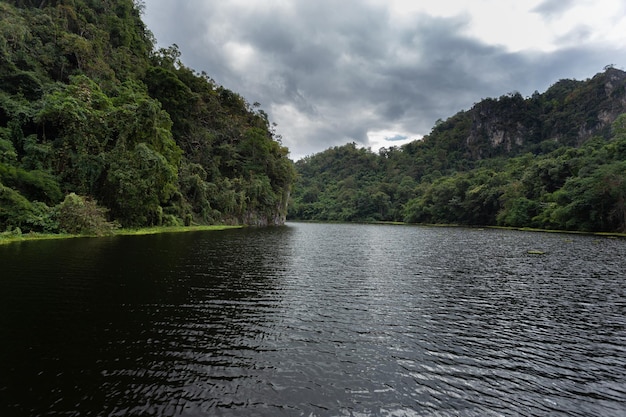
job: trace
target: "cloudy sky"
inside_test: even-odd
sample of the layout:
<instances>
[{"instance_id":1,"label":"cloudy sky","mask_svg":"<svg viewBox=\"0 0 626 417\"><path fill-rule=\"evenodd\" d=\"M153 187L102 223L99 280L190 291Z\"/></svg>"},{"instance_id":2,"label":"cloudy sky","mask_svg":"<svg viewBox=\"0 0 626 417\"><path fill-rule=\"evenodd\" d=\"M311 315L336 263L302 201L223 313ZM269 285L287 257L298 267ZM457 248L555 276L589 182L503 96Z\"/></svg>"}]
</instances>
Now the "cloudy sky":
<instances>
[{"instance_id":1,"label":"cloudy sky","mask_svg":"<svg viewBox=\"0 0 626 417\"><path fill-rule=\"evenodd\" d=\"M240 94L250 103L259 102L277 128L294 160L349 142L372 148L399 145L429 133L438 119L445 119L487 97L497 97L515 91L529 97L535 90L542 92L561 78L584 80L602 71L607 64L626 70L626 2L621 0L252 0L146 0L143 19L161 47L178 44L184 65L209 75L219 84Z\"/></svg>"}]
</instances>

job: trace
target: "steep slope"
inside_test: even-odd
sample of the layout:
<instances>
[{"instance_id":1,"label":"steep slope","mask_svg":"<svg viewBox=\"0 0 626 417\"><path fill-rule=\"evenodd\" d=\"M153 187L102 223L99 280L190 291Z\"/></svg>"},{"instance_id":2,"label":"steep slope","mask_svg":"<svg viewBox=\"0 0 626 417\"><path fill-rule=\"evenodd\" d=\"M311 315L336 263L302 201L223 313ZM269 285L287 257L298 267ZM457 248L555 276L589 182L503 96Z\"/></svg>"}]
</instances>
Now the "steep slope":
<instances>
[{"instance_id":1,"label":"steep slope","mask_svg":"<svg viewBox=\"0 0 626 417\"><path fill-rule=\"evenodd\" d=\"M225 222L229 223L278 224L284 222L287 201L294 174L288 151L275 138L266 114L234 92L217 85L208 77L182 65L176 46L155 51L153 37L140 18L141 2L129 0L55 0L39 1L0 1L0 178L0 230L19 228L23 231L60 231L69 229L60 219L59 212L65 199L93 205L97 210L78 210L76 215L98 218L100 225L112 221L128 226Z\"/></svg>"},{"instance_id":2,"label":"steep slope","mask_svg":"<svg viewBox=\"0 0 626 417\"><path fill-rule=\"evenodd\" d=\"M613 68L607 68L605 72L601 73L586 81L562 80L554 84L543 94L535 93L532 97L524 99L518 92L502 96L498 99L485 99L475 105L467 112L461 112L434 127L432 133L423 139L424 146L431 146L453 151L462 150L461 158L476 160L497 156L511 156L529 151L538 154L551 150L559 146L579 146L591 137L600 136L607 138L611 133L610 128L615 119L621 114L626 112L626 72Z\"/></svg>"},{"instance_id":3,"label":"steep slope","mask_svg":"<svg viewBox=\"0 0 626 417\"><path fill-rule=\"evenodd\" d=\"M407 144L399 148L382 149L377 155L351 144L330 149L297 162L296 168L299 174L288 216L293 219L357 221L402 221L422 223L448 223L478 225L494 225L592 231L626 231L626 72L608 68L587 81L561 80L544 92L525 99L520 94L511 94L495 99L486 99L438 124L424 139Z\"/></svg>"}]
</instances>

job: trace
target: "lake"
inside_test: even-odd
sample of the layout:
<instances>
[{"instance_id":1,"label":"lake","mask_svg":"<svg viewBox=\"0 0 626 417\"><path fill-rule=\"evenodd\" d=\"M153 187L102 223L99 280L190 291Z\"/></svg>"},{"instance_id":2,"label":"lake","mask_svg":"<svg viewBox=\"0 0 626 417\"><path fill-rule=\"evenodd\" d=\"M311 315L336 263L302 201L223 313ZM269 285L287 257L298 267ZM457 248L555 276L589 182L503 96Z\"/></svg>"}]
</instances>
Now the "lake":
<instances>
[{"instance_id":1,"label":"lake","mask_svg":"<svg viewBox=\"0 0 626 417\"><path fill-rule=\"evenodd\" d=\"M626 240L593 236L501 230L410 226L290 223L281 227L136 236L22 242L0 246L0 416L558 416L626 416Z\"/></svg>"}]
</instances>

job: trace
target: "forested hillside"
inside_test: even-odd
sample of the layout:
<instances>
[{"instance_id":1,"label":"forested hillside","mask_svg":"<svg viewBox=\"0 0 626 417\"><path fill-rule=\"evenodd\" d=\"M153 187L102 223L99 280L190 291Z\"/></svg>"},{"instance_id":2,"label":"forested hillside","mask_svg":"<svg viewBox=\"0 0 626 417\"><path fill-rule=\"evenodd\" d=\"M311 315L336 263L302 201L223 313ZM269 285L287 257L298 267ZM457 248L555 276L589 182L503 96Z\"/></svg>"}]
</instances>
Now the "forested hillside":
<instances>
[{"instance_id":1,"label":"forested hillside","mask_svg":"<svg viewBox=\"0 0 626 417\"><path fill-rule=\"evenodd\" d=\"M486 99L444 121L439 121L427 137L403 146L380 150L377 154L352 144L330 149L296 162L298 178L289 212L290 219L354 221L396 221L475 225L493 225L588 231L626 232L626 73L610 67L587 81L560 80L542 94L537 92L525 99L518 92L495 99Z\"/></svg>"},{"instance_id":2,"label":"forested hillside","mask_svg":"<svg viewBox=\"0 0 626 417\"><path fill-rule=\"evenodd\" d=\"M286 149L275 135L266 114L257 104L251 106L238 94L218 85L208 76L181 65L177 46L155 51L155 41L141 19L142 2L129 0L15 0L0 2L0 231L76 232L102 233L111 227L205 223L279 224L284 221L294 170Z\"/></svg>"}]
</instances>

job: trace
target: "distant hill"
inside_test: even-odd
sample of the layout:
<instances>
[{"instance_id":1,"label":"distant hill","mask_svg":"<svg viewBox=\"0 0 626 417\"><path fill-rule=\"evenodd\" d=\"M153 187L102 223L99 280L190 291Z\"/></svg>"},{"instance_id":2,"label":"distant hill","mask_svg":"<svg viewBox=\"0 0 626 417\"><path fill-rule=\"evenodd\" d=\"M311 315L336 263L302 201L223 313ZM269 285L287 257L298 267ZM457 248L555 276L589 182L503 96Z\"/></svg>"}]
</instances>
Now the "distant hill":
<instances>
[{"instance_id":1,"label":"distant hill","mask_svg":"<svg viewBox=\"0 0 626 417\"><path fill-rule=\"evenodd\" d=\"M579 146L593 136L611 137L611 124L621 114L626 112L626 73L618 69L610 68L587 81L561 80L554 84L543 94L535 92L532 97L524 99L518 92L502 96L498 99L486 99L473 106L469 111L460 113L434 127L432 133L422 142L454 151L460 149L464 150L462 157L474 160L506 155L510 156L525 152L541 153L558 146Z\"/></svg>"},{"instance_id":2,"label":"distant hill","mask_svg":"<svg viewBox=\"0 0 626 417\"><path fill-rule=\"evenodd\" d=\"M526 227L595 231L626 231L626 93L626 72L609 67L587 81L560 80L543 93L536 92L527 99L516 93L483 100L472 107L436 124L428 136L398 148L382 149L378 155L350 144L330 149L296 162L299 178L293 194L289 219L360 221L397 221Z\"/></svg>"},{"instance_id":3,"label":"distant hill","mask_svg":"<svg viewBox=\"0 0 626 417\"><path fill-rule=\"evenodd\" d=\"M216 84L208 75L186 67L179 61L180 52L175 45L157 50L151 33L141 20L142 1L124 0L13 0L0 3L0 232L74 232L99 233L118 224L125 226L169 225L205 223L279 224L284 222L287 201L294 175L293 163L271 127L266 113L236 93Z\"/></svg>"}]
</instances>

